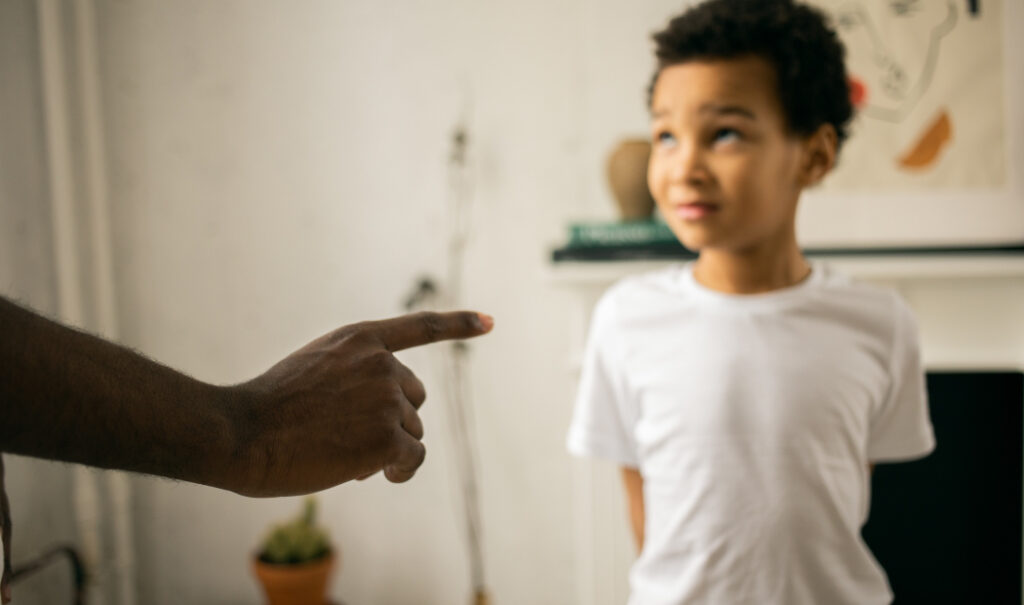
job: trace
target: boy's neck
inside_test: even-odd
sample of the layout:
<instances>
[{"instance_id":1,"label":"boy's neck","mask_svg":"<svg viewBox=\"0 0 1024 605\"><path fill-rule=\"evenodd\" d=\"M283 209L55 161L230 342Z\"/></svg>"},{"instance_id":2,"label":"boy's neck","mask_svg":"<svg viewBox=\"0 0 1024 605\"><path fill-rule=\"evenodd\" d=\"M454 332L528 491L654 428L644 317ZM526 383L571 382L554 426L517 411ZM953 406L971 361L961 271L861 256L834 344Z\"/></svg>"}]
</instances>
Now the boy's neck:
<instances>
[{"instance_id":1,"label":"boy's neck","mask_svg":"<svg viewBox=\"0 0 1024 605\"><path fill-rule=\"evenodd\" d=\"M780 247L773 246L739 252L719 249L706 249L701 251L694 267L694 278L702 285L710 289L729 294L757 294L785 288L799 284L810 275L811 267L794 240Z\"/></svg>"}]
</instances>

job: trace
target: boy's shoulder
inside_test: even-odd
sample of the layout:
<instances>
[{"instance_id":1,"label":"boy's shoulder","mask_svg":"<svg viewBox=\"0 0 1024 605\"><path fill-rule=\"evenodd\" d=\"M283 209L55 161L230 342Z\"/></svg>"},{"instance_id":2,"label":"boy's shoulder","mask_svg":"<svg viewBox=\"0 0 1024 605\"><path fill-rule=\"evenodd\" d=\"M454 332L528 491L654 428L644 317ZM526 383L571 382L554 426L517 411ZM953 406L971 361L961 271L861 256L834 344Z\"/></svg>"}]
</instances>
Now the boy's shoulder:
<instances>
[{"instance_id":1,"label":"boy's shoulder","mask_svg":"<svg viewBox=\"0 0 1024 605\"><path fill-rule=\"evenodd\" d=\"M647 310L651 304L659 300L670 299L677 300L686 294L684 284L688 264L674 264L666 267L633 274L621 278L604 291L598 302L598 308L623 310L628 309Z\"/></svg>"},{"instance_id":2,"label":"boy's shoulder","mask_svg":"<svg viewBox=\"0 0 1024 605\"><path fill-rule=\"evenodd\" d=\"M908 335L916 333L917 323L913 313L909 306L895 289L872 283L864 282L832 269L821 262L823 275L811 312L834 326L839 326L888 346L894 346Z\"/></svg>"},{"instance_id":3,"label":"boy's shoulder","mask_svg":"<svg viewBox=\"0 0 1024 605\"><path fill-rule=\"evenodd\" d=\"M659 310L678 306L681 302L680 295L684 293L681 285L686 265L672 265L667 267L626 276L621 278L605 290L593 308L592 329L600 328L602 332L613 327L631 323L635 320L643 320Z\"/></svg>"},{"instance_id":4,"label":"boy's shoulder","mask_svg":"<svg viewBox=\"0 0 1024 605\"><path fill-rule=\"evenodd\" d=\"M864 281L838 269L828 262L820 260L813 260L812 267L822 275L819 282L824 289L846 293L870 300L882 301L891 297L894 292L891 288Z\"/></svg>"},{"instance_id":5,"label":"boy's shoulder","mask_svg":"<svg viewBox=\"0 0 1024 605\"><path fill-rule=\"evenodd\" d=\"M635 296L653 296L669 294L680 294L680 287L690 264L674 264L669 266L633 274L621 278L607 289L604 296L615 298Z\"/></svg>"},{"instance_id":6,"label":"boy's shoulder","mask_svg":"<svg viewBox=\"0 0 1024 605\"><path fill-rule=\"evenodd\" d=\"M862 309L866 312L872 311L888 315L895 313L909 312L909 308L895 289L857 279L835 270L825 262L815 262L815 270L821 271L820 289L825 298L852 308Z\"/></svg>"}]
</instances>

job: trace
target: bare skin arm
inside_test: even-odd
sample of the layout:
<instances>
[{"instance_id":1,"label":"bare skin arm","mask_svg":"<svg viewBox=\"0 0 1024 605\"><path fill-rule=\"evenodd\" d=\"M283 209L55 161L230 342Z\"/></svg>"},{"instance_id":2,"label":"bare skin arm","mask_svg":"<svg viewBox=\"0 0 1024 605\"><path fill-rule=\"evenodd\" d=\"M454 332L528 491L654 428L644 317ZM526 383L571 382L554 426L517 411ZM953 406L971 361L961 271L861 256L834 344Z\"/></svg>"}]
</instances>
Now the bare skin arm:
<instances>
[{"instance_id":1,"label":"bare skin arm","mask_svg":"<svg viewBox=\"0 0 1024 605\"><path fill-rule=\"evenodd\" d=\"M627 499L631 526L638 552L642 550L644 541L644 514L643 477L637 469L628 467L622 467L622 477Z\"/></svg>"},{"instance_id":2,"label":"bare skin arm","mask_svg":"<svg viewBox=\"0 0 1024 605\"><path fill-rule=\"evenodd\" d=\"M0 451L163 476L218 487L249 496L279 496L313 492L382 470L393 483L410 479L424 459L423 427L416 411L426 398L422 383L391 354L396 351L441 340L478 336L491 330L491 319L472 312L422 313L381 321L349 325L316 339L252 380L235 386L215 386L194 379L112 343L62 326L0 298Z\"/></svg>"}]
</instances>

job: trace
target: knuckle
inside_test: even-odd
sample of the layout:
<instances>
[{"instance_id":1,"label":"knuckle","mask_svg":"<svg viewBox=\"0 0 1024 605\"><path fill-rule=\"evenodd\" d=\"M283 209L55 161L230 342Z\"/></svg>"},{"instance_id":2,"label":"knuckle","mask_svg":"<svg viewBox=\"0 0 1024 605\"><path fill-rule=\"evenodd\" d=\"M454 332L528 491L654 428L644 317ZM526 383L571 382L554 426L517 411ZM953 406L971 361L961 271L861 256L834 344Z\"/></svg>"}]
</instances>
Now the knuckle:
<instances>
[{"instance_id":1,"label":"knuckle","mask_svg":"<svg viewBox=\"0 0 1024 605\"><path fill-rule=\"evenodd\" d=\"M413 469L419 468L425 460L426 456L426 447L421 443L417 442L415 447L413 451L413 460L414 464Z\"/></svg>"},{"instance_id":2,"label":"knuckle","mask_svg":"<svg viewBox=\"0 0 1024 605\"><path fill-rule=\"evenodd\" d=\"M397 445L390 464L385 465L385 473L388 479L393 482L403 482L409 480L423 463L426 456L426 448L418 441L410 441L406 438Z\"/></svg>"},{"instance_id":3,"label":"knuckle","mask_svg":"<svg viewBox=\"0 0 1024 605\"><path fill-rule=\"evenodd\" d=\"M403 393L401 389L396 383L392 383L382 398L381 406L386 412L389 419L400 418L402 414Z\"/></svg>"},{"instance_id":4,"label":"knuckle","mask_svg":"<svg viewBox=\"0 0 1024 605\"><path fill-rule=\"evenodd\" d=\"M385 475L388 480L393 483L403 483L409 481L414 475L416 471L410 471L397 467L392 466L385 469Z\"/></svg>"},{"instance_id":5,"label":"knuckle","mask_svg":"<svg viewBox=\"0 0 1024 605\"><path fill-rule=\"evenodd\" d=\"M467 333L471 333L477 331L479 327L479 318L475 313L465 312L460 312L458 316L459 323L460 323L463 330Z\"/></svg>"},{"instance_id":6,"label":"knuckle","mask_svg":"<svg viewBox=\"0 0 1024 605\"><path fill-rule=\"evenodd\" d=\"M334 332L334 345L357 349L364 348L370 348L379 345L380 343L377 333L369 322L360 322L342 327Z\"/></svg>"},{"instance_id":7,"label":"knuckle","mask_svg":"<svg viewBox=\"0 0 1024 605\"><path fill-rule=\"evenodd\" d=\"M400 424L396 423L389 426L387 433L387 444L388 442L387 452L388 460L394 463L400 463L405 457L405 444L401 434L405 432Z\"/></svg>"},{"instance_id":8,"label":"knuckle","mask_svg":"<svg viewBox=\"0 0 1024 605\"><path fill-rule=\"evenodd\" d=\"M374 456L379 466L391 464L395 459L397 436L392 422L382 425L372 432L372 445L370 449L374 452Z\"/></svg>"},{"instance_id":9,"label":"knuckle","mask_svg":"<svg viewBox=\"0 0 1024 605\"><path fill-rule=\"evenodd\" d=\"M377 375L392 375L396 369L397 360L390 352L381 349L368 354L364 361L367 371Z\"/></svg>"},{"instance_id":10,"label":"knuckle","mask_svg":"<svg viewBox=\"0 0 1024 605\"><path fill-rule=\"evenodd\" d=\"M355 331L346 339L345 344L354 348L361 349L374 347L379 345L379 341L375 333L368 329L364 328L360 328Z\"/></svg>"},{"instance_id":11,"label":"knuckle","mask_svg":"<svg viewBox=\"0 0 1024 605\"><path fill-rule=\"evenodd\" d=\"M426 455L426 448L420 441L396 437L395 446L392 452L392 459L395 465L401 468L409 471L413 471L421 466L425 459Z\"/></svg>"},{"instance_id":12,"label":"knuckle","mask_svg":"<svg viewBox=\"0 0 1024 605\"><path fill-rule=\"evenodd\" d=\"M363 333L365 330L363 322L344 326L334 331L333 335L336 342L345 342Z\"/></svg>"},{"instance_id":13,"label":"knuckle","mask_svg":"<svg viewBox=\"0 0 1024 605\"><path fill-rule=\"evenodd\" d=\"M431 340L435 340L443 336L446 332L446 326L444 321L440 315L430 312L424 312L419 315L418 320L427 338Z\"/></svg>"},{"instance_id":14,"label":"knuckle","mask_svg":"<svg viewBox=\"0 0 1024 605\"><path fill-rule=\"evenodd\" d=\"M422 382L417 377L412 379L410 389L410 396L417 401L421 403L426 400L426 389Z\"/></svg>"}]
</instances>

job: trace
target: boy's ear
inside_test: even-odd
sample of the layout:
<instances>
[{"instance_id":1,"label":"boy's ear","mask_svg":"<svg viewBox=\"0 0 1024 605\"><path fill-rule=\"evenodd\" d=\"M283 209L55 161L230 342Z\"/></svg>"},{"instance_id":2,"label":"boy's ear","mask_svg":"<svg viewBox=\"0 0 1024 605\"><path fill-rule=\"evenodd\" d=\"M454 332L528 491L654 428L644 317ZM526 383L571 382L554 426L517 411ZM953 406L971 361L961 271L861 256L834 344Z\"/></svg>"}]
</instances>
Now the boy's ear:
<instances>
[{"instance_id":1,"label":"boy's ear","mask_svg":"<svg viewBox=\"0 0 1024 605\"><path fill-rule=\"evenodd\" d=\"M804 159L801 175L801 184L806 188L817 184L831 171L835 164L838 144L838 137L833 126L827 123L822 125L811 135L805 140Z\"/></svg>"}]
</instances>

